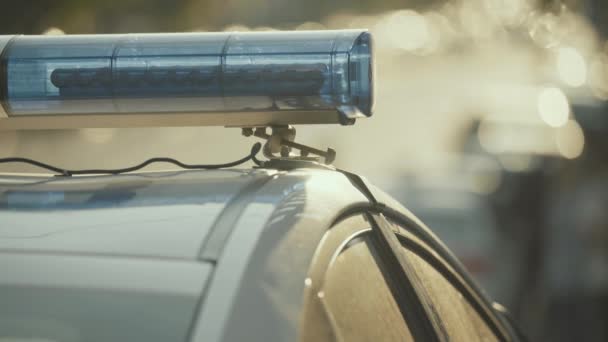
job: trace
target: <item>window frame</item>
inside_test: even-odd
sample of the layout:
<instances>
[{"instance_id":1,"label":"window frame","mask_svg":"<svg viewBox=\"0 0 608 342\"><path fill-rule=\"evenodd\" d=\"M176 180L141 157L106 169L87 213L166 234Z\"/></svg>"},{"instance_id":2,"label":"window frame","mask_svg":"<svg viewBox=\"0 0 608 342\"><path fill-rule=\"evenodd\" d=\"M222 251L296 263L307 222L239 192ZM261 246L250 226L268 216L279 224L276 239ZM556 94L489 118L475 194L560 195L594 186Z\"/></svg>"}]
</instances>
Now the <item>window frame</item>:
<instances>
[{"instance_id":1,"label":"window frame","mask_svg":"<svg viewBox=\"0 0 608 342\"><path fill-rule=\"evenodd\" d=\"M408 237L403 234L397 233L397 237L404 249L406 249L417 256L440 274L456 291L460 293L463 297L471 306L474 311L478 314L481 319L498 339L504 339L502 331L499 329L486 308L481 304L462 280L456 273L439 258L431 252L423 245Z\"/></svg>"},{"instance_id":2,"label":"window frame","mask_svg":"<svg viewBox=\"0 0 608 342\"><path fill-rule=\"evenodd\" d=\"M438 272L463 295L499 340L508 341L519 341L511 325L493 309L492 303L469 275L465 268L437 237L432 234L428 228L422 226L417 221L387 207L370 209L372 218L379 224L388 226L399 241L402 248L408 249L426 262ZM414 239L401 233L398 228L412 235ZM414 243L415 248L408 248ZM430 300L426 294L425 300Z\"/></svg>"},{"instance_id":3,"label":"window frame","mask_svg":"<svg viewBox=\"0 0 608 342\"><path fill-rule=\"evenodd\" d=\"M386 264L390 269L390 273L386 277L394 279L394 283L398 286L396 293L406 297L401 300L402 305L407 306L403 310L407 313L409 308L410 317L404 316L406 320L413 321L416 328L422 330L415 335L412 331L415 340L420 341L448 341L447 336L438 318L425 290L424 290L421 282L405 254L400 248L400 244L393 230L389 225L382 221L383 215L370 212L366 212L365 214L372 225L372 229L377 244L377 248L384 253L380 253Z\"/></svg>"}]
</instances>

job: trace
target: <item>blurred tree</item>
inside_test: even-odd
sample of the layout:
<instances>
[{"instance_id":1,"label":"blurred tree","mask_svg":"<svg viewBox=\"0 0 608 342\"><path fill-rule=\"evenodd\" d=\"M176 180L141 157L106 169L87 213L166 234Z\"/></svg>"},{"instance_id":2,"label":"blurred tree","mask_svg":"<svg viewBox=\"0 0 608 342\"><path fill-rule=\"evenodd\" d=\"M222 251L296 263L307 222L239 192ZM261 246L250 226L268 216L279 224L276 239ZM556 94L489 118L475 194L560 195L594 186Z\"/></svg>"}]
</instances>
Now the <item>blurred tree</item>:
<instances>
[{"instance_id":1,"label":"blurred tree","mask_svg":"<svg viewBox=\"0 0 608 342\"><path fill-rule=\"evenodd\" d=\"M38 34L50 27L58 27L69 33L117 32L138 31L171 31L177 29L177 15L186 1L182 0L132 0L110 1L82 0L55 0L51 2L40 0L29 0L27 1L12 1L5 4L0 12L0 33L7 34L13 33L30 34Z\"/></svg>"}]
</instances>

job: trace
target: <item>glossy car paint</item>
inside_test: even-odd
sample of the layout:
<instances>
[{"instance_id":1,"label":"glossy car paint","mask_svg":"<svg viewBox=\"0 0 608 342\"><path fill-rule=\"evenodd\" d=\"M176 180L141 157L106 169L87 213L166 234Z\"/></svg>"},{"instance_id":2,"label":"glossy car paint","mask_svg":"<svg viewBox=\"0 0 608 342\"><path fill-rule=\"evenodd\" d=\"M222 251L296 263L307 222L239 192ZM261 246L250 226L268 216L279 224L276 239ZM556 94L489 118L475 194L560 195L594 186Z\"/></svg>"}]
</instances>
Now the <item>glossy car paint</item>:
<instances>
[{"instance_id":1,"label":"glossy car paint","mask_svg":"<svg viewBox=\"0 0 608 342\"><path fill-rule=\"evenodd\" d=\"M0 250L8 251L12 250L38 252L167 258L196 260L203 242L209 233L216 218L222 211L227 203L249 184L269 177L270 171L257 170L253 171L220 171L136 174L96 177L62 178L32 178L4 177L0 179Z\"/></svg>"},{"instance_id":2,"label":"glossy car paint","mask_svg":"<svg viewBox=\"0 0 608 342\"><path fill-rule=\"evenodd\" d=\"M340 213L350 207L367 202L366 198L357 190L343 174L334 171L320 170L297 170L289 172L279 172L258 192L235 227L218 263L193 335L193 341L276 341L296 340L299 315L301 311L305 279L315 250L322 236Z\"/></svg>"}]
</instances>

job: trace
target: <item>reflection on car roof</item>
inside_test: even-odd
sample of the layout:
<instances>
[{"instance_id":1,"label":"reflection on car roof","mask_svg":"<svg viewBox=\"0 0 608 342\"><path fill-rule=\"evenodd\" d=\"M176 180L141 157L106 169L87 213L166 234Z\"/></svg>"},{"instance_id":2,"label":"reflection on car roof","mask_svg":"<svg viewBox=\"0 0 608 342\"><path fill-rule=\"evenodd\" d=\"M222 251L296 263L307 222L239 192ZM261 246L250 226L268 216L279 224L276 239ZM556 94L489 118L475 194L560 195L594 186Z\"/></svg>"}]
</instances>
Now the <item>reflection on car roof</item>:
<instances>
[{"instance_id":1,"label":"reflection on car roof","mask_svg":"<svg viewBox=\"0 0 608 342\"><path fill-rule=\"evenodd\" d=\"M208 171L133 174L112 176L60 178L24 177L0 176L0 209L3 213L0 217L0 250L13 250L39 252L73 253L190 259L196 259L202 244L213 223L229 201L256 179L269 177L270 172L262 170L220 170Z\"/></svg>"}]
</instances>

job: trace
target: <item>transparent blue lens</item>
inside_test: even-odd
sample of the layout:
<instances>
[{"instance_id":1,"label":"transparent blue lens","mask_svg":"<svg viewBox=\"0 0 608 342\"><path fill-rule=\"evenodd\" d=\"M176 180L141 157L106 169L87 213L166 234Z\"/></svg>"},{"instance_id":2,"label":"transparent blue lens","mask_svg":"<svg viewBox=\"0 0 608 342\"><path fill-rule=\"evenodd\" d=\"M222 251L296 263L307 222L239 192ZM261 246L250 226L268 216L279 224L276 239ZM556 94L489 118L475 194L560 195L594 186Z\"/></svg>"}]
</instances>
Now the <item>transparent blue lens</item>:
<instances>
[{"instance_id":1,"label":"transparent blue lens","mask_svg":"<svg viewBox=\"0 0 608 342\"><path fill-rule=\"evenodd\" d=\"M372 98L372 71L370 34L359 30L340 31L308 31L286 32L155 34L123 35L29 36L17 36L9 42L3 52L0 85L3 90L2 99L9 116L102 113L150 113L315 110L326 110L349 106L366 115L371 116Z\"/></svg>"}]
</instances>

